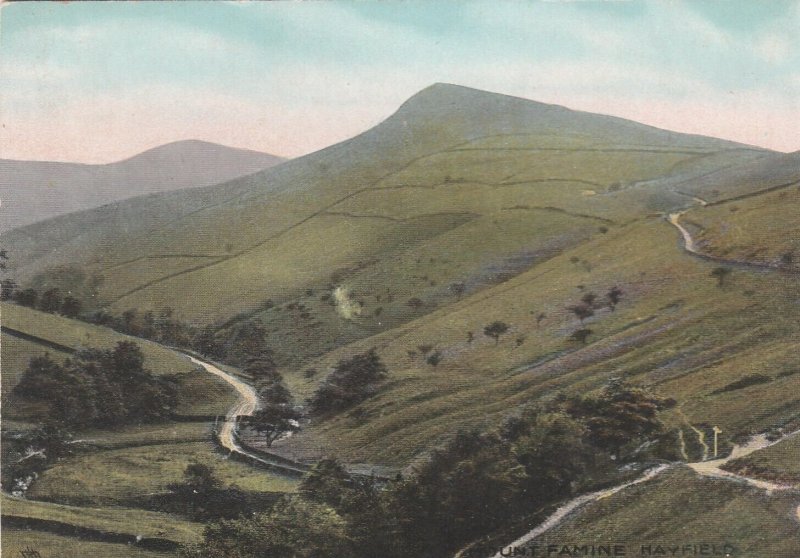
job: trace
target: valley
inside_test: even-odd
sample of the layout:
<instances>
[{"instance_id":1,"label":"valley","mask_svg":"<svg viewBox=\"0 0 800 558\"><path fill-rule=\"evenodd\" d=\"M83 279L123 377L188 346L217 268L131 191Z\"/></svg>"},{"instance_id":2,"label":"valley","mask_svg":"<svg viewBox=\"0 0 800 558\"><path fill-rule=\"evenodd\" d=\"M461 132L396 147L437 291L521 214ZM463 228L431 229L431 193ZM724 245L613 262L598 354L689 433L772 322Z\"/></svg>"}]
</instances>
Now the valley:
<instances>
[{"instance_id":1,"label":"valley","mask_svg":"<svg viewBox=\"0 0 800 558\"><path fill-rule=\"evenodd\" d=\"M13 521L15 543L69 548L74 556L103 544L108 556L162 556L227 542L208 538L220 519L204 500L183 508L172 498L205 479L207 494L235 510L252 509L254 518L236 520L243 537L261 520L325 527L321 541L374 541L370 556L392 557L381 534L370 535L359 514L375 505L373 528L401 534L406 524L383 526L384 506L400 517L433 488L415 479L445 479L437 498L469 510L457 497L471 484L519 503L510 520L485 507L486 524L470 528L470 518L442 518L458 546L435 553L435 534L420 535L416 556L489 556L514 539L512 546L610 540L630 545L736 542L736 556L789 556L798 551L796 431L800 425L797 241L799 157L712 138L673 133L629 121L447 84L436 84L413 96L385 121L344 143L220 184L138 197L16 228L3 235L7 270L19 288L2 304L3 461L30 458L7 440L24 440L59 410L14 388L31 376L28 363L46 352L66 370L89 349L110 351L128 341L137 344L150 377L174 387L175 401L157 418L104 427L102 421L70 427L75 450L46 463L20 495L4 495L3 516ZM551 482L550 456L533 451L547 442L566 456L571 443L594 457L550 492L531 496L537 474ZM623 400L645 415L598 431L633 428L624 442L597 442L595 424ZM297 427L266 441L275 424L261 425L252 417L275 406L298 413ZM97 532L171 541L168 548L133 548ZM47 293L80 299L74 316L43 304ZM80 527L73 534L38 520ZM370 474L377 485L351 493ZM320 408L319 393L340 397ZM334 500L315 500L310 485ZM530 431L508 434L516 420ZM716 428L719 458L711 455Z\"/></svg>"}]
</instances>

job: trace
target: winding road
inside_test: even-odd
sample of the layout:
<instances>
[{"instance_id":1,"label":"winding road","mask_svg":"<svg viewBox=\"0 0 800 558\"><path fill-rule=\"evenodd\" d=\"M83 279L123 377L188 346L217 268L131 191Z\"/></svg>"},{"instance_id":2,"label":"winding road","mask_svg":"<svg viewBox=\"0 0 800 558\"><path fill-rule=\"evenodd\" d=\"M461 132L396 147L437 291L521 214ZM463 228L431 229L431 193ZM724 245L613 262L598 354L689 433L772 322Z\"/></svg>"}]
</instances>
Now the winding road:
<instances>
[{"instance_id":1,"label":"winding road","mask_svg":"<svg viewBox=\"0 0 800 558\"><path fill-rule=\"evenodd\" d=\"M233 387L238 395L237 401L228 411L224 422L218 433L219 443L226 449L232 452L246 453L239 445L234 437L237 416L251 416L258 409L258 397L254 388L235 376L222 370L208 362L189 356L190 360L195 364L200 366L208 372L219 377Z\"/></svg>"},{"instance_id":2,"label":"winding road","mask_svg":"<svg viewBox=\"0 0 800 558\"><path fill-rule=\"evenodd\" d=\"M297 477L303 476L308 468L299 463L295 463L288 459L270 455L262 452L256 453L241 446L236 437L237 417L250 416L258 409L258 396L254 388L234 375L222 370L210 362L202 360L191 355L187 355L191 362L201 367L206 371L220 378L232 386L238 395L238 399L228 411L224 421L217 434L219 444L232 454L236 454L248 461L263 466L277 473Z\"/></svg>"}]
</instances>

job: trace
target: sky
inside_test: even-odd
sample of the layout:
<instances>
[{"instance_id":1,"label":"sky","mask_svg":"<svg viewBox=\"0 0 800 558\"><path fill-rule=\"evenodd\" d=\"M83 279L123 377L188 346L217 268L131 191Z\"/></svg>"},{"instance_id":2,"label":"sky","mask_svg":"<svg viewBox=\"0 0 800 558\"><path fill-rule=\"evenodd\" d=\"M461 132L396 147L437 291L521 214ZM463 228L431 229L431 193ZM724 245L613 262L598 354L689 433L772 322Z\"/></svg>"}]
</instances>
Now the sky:
<instances>
[{"instance_id":1,"label":"sky","mask_svg":"<svg viewBox=\"0 0 800 558\"><path fill-rule=\"evenodd\" d=\"M616 115L672 130L709 135L788 152L800 149L800 0L699 0L451 1L334 1L324 2L28 2L3 4L0 8L0 158L104 163L126 158L153 146L184 139L198 139L290 157L304 155L358 134L389 116L405 99L434 82L454 83L594 112Z\"/></svg>"}]
</instances>

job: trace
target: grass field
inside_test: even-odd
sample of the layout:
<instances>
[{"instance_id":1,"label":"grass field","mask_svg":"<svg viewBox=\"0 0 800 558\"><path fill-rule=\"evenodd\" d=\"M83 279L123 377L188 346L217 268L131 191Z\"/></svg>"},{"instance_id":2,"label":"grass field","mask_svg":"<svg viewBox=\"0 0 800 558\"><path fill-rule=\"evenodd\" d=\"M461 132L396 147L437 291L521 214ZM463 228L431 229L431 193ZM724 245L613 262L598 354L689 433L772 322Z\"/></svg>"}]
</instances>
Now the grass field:
<instances>
[{"instance_id":1,"label":"grass field","mask_svg":"<svg viewBox=\"0 0 800 558\"><path fill-rule=\"evenodd\" d=\"M676 232L661 220L649 220L602 235L509 280L398 327L330 353L308 365L319 372L310 380L299 370L288 378L296 394L307 397L337 360L375 346L391 372L383 391L354 410L315 425L290 441L293 449L322 448L356 460L402 464L458 428L489 426L524 403L555 395L560 391L586 392L613 376L623 376L677 399L683 414L669 417L676 427L688 420L695 424L717 424L731 437L786 422L800 413L800 396L796 396L799 376L783 376L780 372L798 365L792 311L781 302L797 295L797 286L780 277L755 271L736 271L721 289L710 275L714 265L689 256L678 247ZM591 291L601 296L616 284L626 293L615 311L599 308L584 326L593 330L586 347L569 340L570 333L582 326L566 308ZM770 374L770 382L739 390L716 392L747 374ZM495 320L507 321L511 329L497 343L482 334L483 326ZM434 369L419 355L408 354L424 344L432 345L444 358ZM472 344L466 339L469 330L476 336ZM535 317L542 312L547 317L537 324Z\"/></svg>"},{"instance_id":2,"label":"grass field","mask_svg":"<svg viewBox=\"0 0 800 558\"><path fill-rule=\"evenodd\" d=\"M150 538L164 538L179 543L195 543L201 539L203 524L187 521L168 514L129 508L113 507L97 508L77 507L13 498L3 495L2 500L3 514L20 518L44 519L106 532L139 535Z\"/></svg>"},{"instance_id":3,"label":"grass field","mask_svg":"<svg viewBox=\"0 0 800 558\"><path fill-rule=\"evenodd\" d=\"M184 469L191 463L198 462L211 466L226 486L235 485L246 490L269 492L289 492L295 489L296 481L267 473L230 459L214 450L209 442L182 442L143 446L94 452L73 457L55 465L44 472L29 491L29 497L77 505L123 505L131 499L166 492L169 484L182 482Z\"/></svg>"},{"instance_id":4,"label":"grass field","mask_svg":"<svg viewBox=\"0 0 800 558\"><path fill-rule=\"evenodd\" d=\"M2 540L2 551L8 556L23 556L23 551L38 551L42 558L82 558L91 557L116 558L162 558L166 556L174 556L173 552L158 552L136 549L130 545L83 541L79 539L38 531L30 531L22 529L3 529Z\"/></svg>"},{"instance_id":5,"label":"grass field","mask_svg":"<svg viewBox=\"0 0 800 558\"><path fill-rule=\"evenodd\" d=\"M795 435L776 444L745 457L727 463L726 469L741 474L775 482L790 484L800 487L800 442L800 436Z\"/></svg>"},{"instance_id":6,"label":"grass field","mask_svg":"<svg viewBox=\"0 0 800 558\"><path fill-rule=\"evenodd\" d=\"M700 227L699 239L703 251L712 255L728 259L758 263L798 271L800 267L800 224L797 219L800 209L800 165L798 165L794 184L774 191L751 197L693 210L685 217Z\"/></svg>"},{"instance_id":7,"label":"grass field","mask_svg":"<svg viewBox=\"0 0 800 558\"><path fill-rule=\"evenodd\" d=\"M589 505L577 516L533 541L543 546L550 545L621 544L627 548L626 555L641 555L641 546L673 546L715 544L719 550L727 542L735 546L734 556L745 558L788 557L800 554L799 528L793 515L800 500L796 494L765 495L763 491L728 481L701 478L684 468L661 474L655 479Z\"/></svg>"}]
</instances>

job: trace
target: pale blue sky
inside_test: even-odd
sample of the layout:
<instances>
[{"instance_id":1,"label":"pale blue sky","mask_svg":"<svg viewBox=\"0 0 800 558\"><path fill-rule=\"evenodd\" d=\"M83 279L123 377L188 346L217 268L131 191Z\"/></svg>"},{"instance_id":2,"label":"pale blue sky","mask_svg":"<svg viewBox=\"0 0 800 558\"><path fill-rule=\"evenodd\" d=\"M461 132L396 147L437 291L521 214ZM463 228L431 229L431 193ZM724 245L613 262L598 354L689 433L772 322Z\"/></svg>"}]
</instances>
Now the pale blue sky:
<instances>
[{"instance_id":1,"label":"pale blue sky","mask_svg":"<svg viewBox=\"0 0 800 558\"><path fill-rule=\"evenodd\" d=\"M795 36L800 33L800 0L659 1L453 2L163 2L6 3L0 11L0 157L107 162L171 140L197 138L289 156L302 155L351 136L379 122L415 92L434 82L451 82L629 118L672 129L719 136L787 151L800 149L800 52Z\"/></svg>"}]
</instances>

